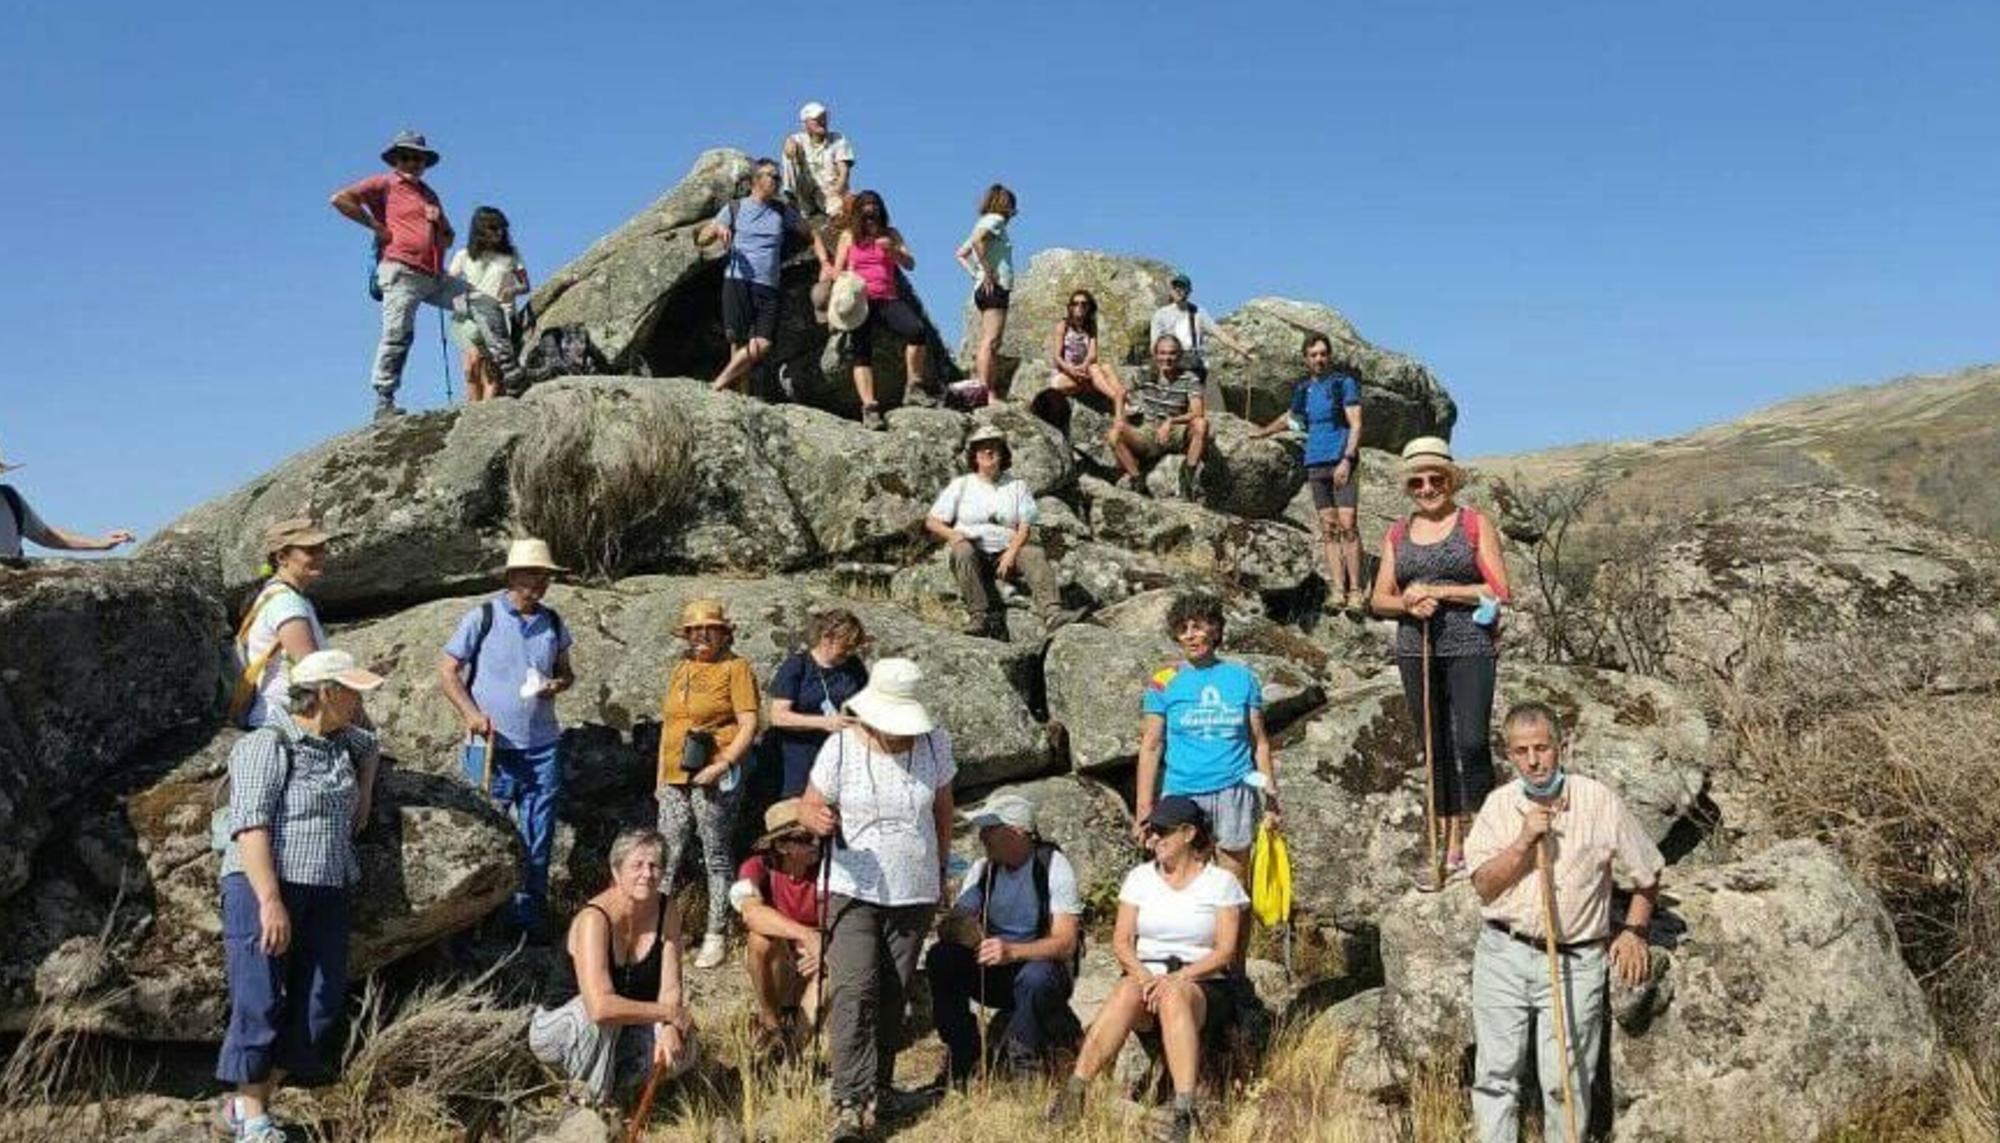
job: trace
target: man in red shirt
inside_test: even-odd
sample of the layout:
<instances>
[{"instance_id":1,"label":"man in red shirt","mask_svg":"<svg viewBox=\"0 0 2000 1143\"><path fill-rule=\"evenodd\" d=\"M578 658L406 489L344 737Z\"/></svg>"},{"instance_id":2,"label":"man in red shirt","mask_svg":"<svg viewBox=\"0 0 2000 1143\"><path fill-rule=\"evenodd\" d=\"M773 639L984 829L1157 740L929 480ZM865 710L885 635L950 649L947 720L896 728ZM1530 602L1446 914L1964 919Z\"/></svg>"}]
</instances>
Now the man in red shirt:
<instances>
[{"instance_id":1,"label":"man in red shirt","mask_svg":"<svg viewBox=\"0 0 2000 1143\"><path fill-rule=\"evenodd\" d=\"M441 158L420 133L401 131L381 155L392 171L360 180L331 196L334 210L374 233L378 263L376 277L383 309L382 333L373 368L377 419L399 414L394 397L413 338L416 308L424 302L471 316L484 353L499 368L510 392L520 384L522 371L515 356L504 310L495 301L469 290L463 281L444 276L444 255L455 236L436 193L423 181L423 174Z\"/></svg>"},{"instance_id":2,"label":"man in red shirt","mask_svg":"<svg viewBox=\"0 0 2000 1143\"><path fill-rule=\"evenodd\" d=\"M728 898L743 919L748 934L745 960L756 1004L756 1040L761 1051L802 1049L815 1017L819 990L821 947L820 930L819 842L799 822L799 799L787 799L772 805L765 815L766 830L740 868Z\"/></svg>"}]
</instances>

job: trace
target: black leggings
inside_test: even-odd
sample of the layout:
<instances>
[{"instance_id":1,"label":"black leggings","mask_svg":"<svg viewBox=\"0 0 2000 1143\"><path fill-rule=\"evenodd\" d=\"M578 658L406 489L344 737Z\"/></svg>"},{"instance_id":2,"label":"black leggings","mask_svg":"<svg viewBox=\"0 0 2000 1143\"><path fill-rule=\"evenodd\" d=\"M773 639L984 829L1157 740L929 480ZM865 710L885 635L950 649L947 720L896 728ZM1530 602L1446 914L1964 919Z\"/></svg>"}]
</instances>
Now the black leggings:
<instances>
[{"instance_id":1,"label":"black leggings","mask_svg":"<svg viewBox=\"0 0 2000 1143\"><path fill-rule=\"evenodd\" d=\"M1431 669L1432 738L1437 772L1437 812L1444 817L1467 816L1477 813L1494 784L1494 771L1489 739L1498 660L1488 656L1433 657ZM1397 662L1420 750L1424 722L1422 659L1402 656Z\"/></svg>"}]
</instances>

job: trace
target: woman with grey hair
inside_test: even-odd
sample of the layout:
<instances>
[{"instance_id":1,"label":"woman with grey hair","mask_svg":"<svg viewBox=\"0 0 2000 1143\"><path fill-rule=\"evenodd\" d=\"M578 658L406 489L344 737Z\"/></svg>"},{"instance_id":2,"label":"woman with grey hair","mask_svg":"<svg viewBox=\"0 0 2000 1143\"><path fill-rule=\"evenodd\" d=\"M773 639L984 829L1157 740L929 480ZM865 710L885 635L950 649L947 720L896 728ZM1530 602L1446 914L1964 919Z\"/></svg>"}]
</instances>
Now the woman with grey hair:
<instances>
[{"instance_id":1,"label":"woman with grey hair","mask_svg":"<svg viewBox=\"0 0 2000 1143\"><path fill-rule=\"evenodd\" d=\"M353 837L367 822L379 755L376 736L366 728L362 695L382 685L382 677L358 667L350 654L328 649L305 655L291 670L284 706L274 705L265 723L236 742L228 760L227 807L217 807L211 823L213 845L221 851L221 921L231 1013L217 1063L217 1078L236 1088L221 1099L216 1122L226 1136L255 1143L281 1143L286 1135L268 1111L274 1090L291 1073L319 1071L324 1048L345 1001L350 922L349 895L360 874Z\"/></svg>"},{"instance_id":2,"label":"woman with grey hair","mask_svg":"<svg viewBox=\"0 0 2000 1143\"><path fill-rule=\"evenodd\" d=\"M569 926L566 948L579 993L559 1008L537 1010L530 1022L529 1044L538 1059L565 1072L594 1102L607 1103L617 1092L634 1087L654 1067L669 1079L683 1074L696 1060L693 1024L683 996L680 962L682 947L680 920L663 891L664 836L651 828L633 827L620 831L609 850L611 885L585 903Z\"/></svg>"}]
</instances>

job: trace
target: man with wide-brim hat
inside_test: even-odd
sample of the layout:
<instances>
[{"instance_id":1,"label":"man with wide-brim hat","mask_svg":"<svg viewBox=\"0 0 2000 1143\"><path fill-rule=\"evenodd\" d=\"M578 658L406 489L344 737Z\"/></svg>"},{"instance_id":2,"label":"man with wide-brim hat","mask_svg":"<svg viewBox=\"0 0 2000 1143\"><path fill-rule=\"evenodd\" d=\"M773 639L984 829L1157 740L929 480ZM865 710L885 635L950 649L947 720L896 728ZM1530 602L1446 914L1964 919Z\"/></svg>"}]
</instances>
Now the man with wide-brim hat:
<instances>
[{"instance_id":1,"label":"man with wide-brim hat","mask_svg":"<svg viewBox=\"0 0 2000 1143\"><path fill-rule=\"evenodd\" d=\"M129 530L118 529L101 536L88 536L53 527L42 520L12 485L0 483L0 564L15 565L23 560L23 540L31 541L47 548L68 551L107 551L134 541L135 536ZM0 475L24 466L10 462L0 455Z\"/></svg>"},{"instance_id":2,"label":"man with wide-brim hat","mask_svg":"<svg viewBox=\"0 0 2000 1143\"><path fill-rule=\"evenodd\" d=\"M755 1005L757 1047L760 1055L773 1051L793 1052L803 1047L817 1018L821 951L820 927L824 919L819 881L821 844L800 821L798 798L773 803L764 816L764 829L729 889L729 902L742 919L746 932L745 962Z\"/></svg>"},{"instance_id":3,"label":"man with wide-brim hat","mask_svg":"<svg viewBox=\"0 0 2000 1143\"><path fill-rule=\"evenodd\" d=\"M538 940L543 939L549 869L562 782L560 747L562 729L555 710L555 697L575 684L569 653L573 641L559 614L543 602L555 575L566 570L553 559L547 542L533 537L513 540L507 555L503 588L465 613L439 660L440 687L465 724L467 747L462 761L467 780L481 786L515 819L526 850L521 884L508 907L508 923Z\"/></svg>"},{"instance_id":4,"label":"man with wide-brim hat","mask_svg":"<svg viewBox=\"0 0 2000 1143\"><path fill-rule=\"evenodd\" d=\"M380 155L391 171L362 179L335 193L330 200L334 210L374 233L377 265L370 292L382 302L382 330L371 377L377 397L375 415L378 420L400 413L394 399L414 336L415 313L420 303L451 310L469 318L480 349L493 361L511 390L520 383L523 371L515 355L506 313L496 300L469 288L465 282L445 275L444 254L456 237L438 196L422 177L441 158L421 133L406 129L398 133Z\"/></svg>"},{"instance_id":5,"label":"man with wide-brim hat","mask_svg":"<svg viewBox=\"0 0 2000 1143\"><path fill-rule=\"evenodd\" d=\"M924 524L928 532L948 546L952 569L969 618L965 634L1005 640L1008 636L1004 605L997 593L1000 580L1024 580L1046 636L1081 615L1061 607L1060 583L1043 547L1031 540L1039 506L1025 482L1008 475L1012 455L1005 431L993 424L975 427L965 445L965 472L948 483L935 500Z\"/></svg>"}]
</instances>

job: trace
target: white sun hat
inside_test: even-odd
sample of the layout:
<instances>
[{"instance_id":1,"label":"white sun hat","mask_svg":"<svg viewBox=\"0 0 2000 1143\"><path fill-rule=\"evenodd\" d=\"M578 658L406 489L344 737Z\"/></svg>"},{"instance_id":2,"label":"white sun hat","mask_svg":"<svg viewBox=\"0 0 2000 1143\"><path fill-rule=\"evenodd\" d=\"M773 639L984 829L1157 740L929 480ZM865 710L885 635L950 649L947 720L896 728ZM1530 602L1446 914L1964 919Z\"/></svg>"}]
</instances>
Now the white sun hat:
<instances>
[{"instance_id":1,"label":"white sun hat","mask_svg":"<svg viewBox=\"0 0 2000 1143\"><path fill-rule=\"evenodd\" d=\"M915 661L903 658L886 658L877 662L871 670L867 685L844 705L845 711L876 731L901 737L912 737L929 733L936 724L918 696L924 679L923 671Z\"/></svg>"}]
</instances>

